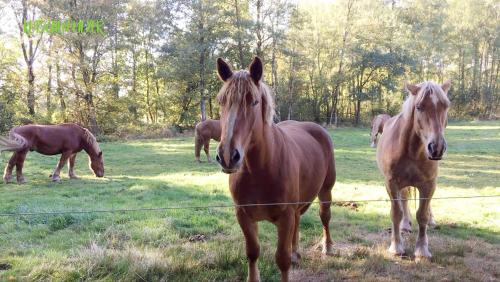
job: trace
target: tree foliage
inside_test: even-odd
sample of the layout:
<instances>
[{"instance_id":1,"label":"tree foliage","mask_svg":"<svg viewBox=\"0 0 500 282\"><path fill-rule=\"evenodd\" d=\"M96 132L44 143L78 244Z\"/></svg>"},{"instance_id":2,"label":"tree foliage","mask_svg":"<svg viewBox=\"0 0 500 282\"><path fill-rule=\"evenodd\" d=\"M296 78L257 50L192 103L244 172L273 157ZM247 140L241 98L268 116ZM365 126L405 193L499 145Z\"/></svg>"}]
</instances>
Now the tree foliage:
<instances>
[{"instance_id":1,"label":"tree foliage","mask_svg":"<svg viewBox=\"0 0 500 282\"><path fill-rule=\"evenodd\" d=\"M358 124L368 122L372 116L381 112L396 114L404 97L403 81L444 80L451 79L453 86L449 94L452 104L450 115L456 118L489 118L498 116L500 98L498 94L500 63L500 7L495 0L394 0L390 1L346 0L330 2L275 0L196 0L188 1L164 0L148 1L130 0L96 1L73 0L39 1L15 0L0 4L1 14L6 16L0 35L0 132L28 120L41 123L78 122L87 126L96 133L117 134L148 125L174 126L183 128L192 126L199 120L218 117L218 106L215 97L220 86L215 70L215 58L224 57L237 69L245 69L255 54L261 56L265 63L265 79L275 93L278 120L297 119L332 124L347 123ZM29 36L20 32L18 23L34 18L46 20L104 20L104 34L71 32L34 34Z\"/></svg>"}]
</instances>

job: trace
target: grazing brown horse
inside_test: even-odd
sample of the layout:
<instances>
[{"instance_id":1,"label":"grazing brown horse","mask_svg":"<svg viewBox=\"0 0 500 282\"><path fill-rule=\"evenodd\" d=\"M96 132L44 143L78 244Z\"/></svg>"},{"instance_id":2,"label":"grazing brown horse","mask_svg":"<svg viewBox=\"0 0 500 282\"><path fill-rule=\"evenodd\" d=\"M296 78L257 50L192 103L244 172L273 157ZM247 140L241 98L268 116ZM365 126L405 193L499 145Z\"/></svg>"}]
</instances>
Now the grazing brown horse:
<instances>
[{"instance_id":1,"label":"grazing brown horse","mask_svg":"<svg viewBox=\"0 0 500 282\"><path fill-rule=\"evenodd\" d=\"M74 171L74 166L77 153L84 149L88 155L91 169L97 177L103 177L104 173L103 155L95 138L90 131L76 124L62 124L60 125L28 125L16 127L11 130L8 138L4 137L0 137L0 151L15 151L5 169L3 178L5 183L12 183L12 171L14 166L16 166L17 182L22 183L26 182L22 172L23 166L26 156L29 151L35 151L41 154L48 155L63 154L51 176L53 181L60 181L60 171L67 160L69 177L73 179L77 177Z\"/></svg>"},{"instance_id":2,"label":"grazing brown horse","mask_svg":"<svg viewBox=\"0 0 500 282\"><path fill-rule=\"evenodd\" d=\"M378 166L385 178L386 188L391 200L392 234L389 252L399 255L404 254L404 248L400 230L400 225L403 218L403 211L401 205L401 190L407 190L409 186L415 186L419 191L420 201L417 216L419 228L415 251L416 260L432 258L428 247L427 228L430 216L430 200L436 188L436 180L438 173L438 162L442 157L446 149L446 142L444 136L444 130L447 123L447 112L450 104L447 93L451 85L447 80L442 86L430 81L426 81L417 85L407 84L406 89L411 93L405 102L401 113L386 122L384 132L379 141L377 153L377 160Z\"/></svg>"},{"instance_id":3,"label":"grazing brown horse","mask_svg":"<svg viewBox=\"0 0 500 282\"><path fill-rule=\"evenodd\" d=\"M220 120L206 120L197 124L195 128L195 155L196 161L200 162L200 157L201 147L203 146L208 162L211 162L210 153L209 155L209 150L210 138L220 142L221 131Z\"/></svg>"},{"instance_id":4,"label":"grazing brown horse","mask_svg":"<svg viewBox=\"0 0 500 282\"><path fill-rule=\"evenodd\" d=\"M259 206L236 207L236 216L246 241L246 252L248 260L248 281L260 281L257 262L260 252L257 233L257 222L264 220L270 221L277 226L278 244L275 256L277 265L281 271L282 281L288 281L291 263L299 260L300 256L298 252L300 216L307 210L310 204L296 202L311 202L318 196L321 202L319 211L323 227L323 237L322 241L323 253L332 254L332 242L329 231L331 191L336 179L332 139L320 125L308 122L287 121L276 124L273 123L274 108L271 93L267 86L261 81L263 68L261 60L257 56L251 64L248 71L242 70L235 72L221 58L217 60L218 74L224 83L217 97L221 107L221 141L217 148L217 160L225 173L229 174L229 186L235 205L264 204Z\"/></svg>"},{"instance_id":5,"label":"grazing brown horse","mask_svg":"<svg viewBox=\"0 0 500 282\"><path fill-rule=\"evenodd\" d=\"M375 116L371 124L371 135L370 133L371 141L371 148L375 148L377 144L378 134L382 134L384 125L387 120L391 118L391 116L386 114L382 114Z\"/></svg>"}]
</instances>

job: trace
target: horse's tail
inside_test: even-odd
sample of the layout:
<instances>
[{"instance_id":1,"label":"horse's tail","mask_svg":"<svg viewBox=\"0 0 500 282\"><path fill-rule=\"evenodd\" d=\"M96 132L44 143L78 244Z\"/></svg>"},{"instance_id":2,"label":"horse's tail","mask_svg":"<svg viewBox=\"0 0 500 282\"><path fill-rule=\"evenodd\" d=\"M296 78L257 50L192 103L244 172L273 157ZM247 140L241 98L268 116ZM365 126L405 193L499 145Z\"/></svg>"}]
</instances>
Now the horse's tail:
<instances>
[{"instance_id":1,"label":"horse's tail","mask_svg":"<svg viewBox=\"0 0 500 282\"><path fill-rule=\"evenodd\" d=\"M22 136L19 134L12 132L11 132L9 136L9 137L0 136L0 152L7 151L19 151L26 148L26 147L28 143L27 139Z\"/></svg>"},{"instance_id":2,"label":"horse's tail","mask_svg":"<svg viewBox=\"0 0 500 282\"><path fill-rule=\"evenodd\" d=\"M198 123L195 127L195 138L194 136L195 142L195 159L199 161L201 149L202 143L201 136L199 136L199 130L198 125L199 125Z\"/></svg>"}]
</instances>

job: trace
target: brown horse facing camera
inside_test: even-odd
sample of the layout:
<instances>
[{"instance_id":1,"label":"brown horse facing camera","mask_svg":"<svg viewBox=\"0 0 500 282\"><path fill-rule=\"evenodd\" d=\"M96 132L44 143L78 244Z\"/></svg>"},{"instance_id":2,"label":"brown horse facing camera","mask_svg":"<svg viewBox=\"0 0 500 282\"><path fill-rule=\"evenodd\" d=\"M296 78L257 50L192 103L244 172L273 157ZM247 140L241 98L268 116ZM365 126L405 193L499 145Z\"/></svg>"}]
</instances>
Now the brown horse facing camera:
<instances>
[{"instance_id":1,"label":"brown horse facing camera","mask_svg":"<svg viewBox=\"0 0 500 282\"><path fill-rule=\"evenodd\" d=\"M16 127L11 130L8 138L4 137L0 137L0 151L13 151L14 153L5 168L3 179L6 184L12 182L12 171L14 166L16 166L17 178L17 182L21 184L26 182L22 172L23 166L26 156L29 151L35 151L44 155L53 155L62 154L62 155L51 177L53 181L60 181L60 171L67 160L69 177L73 179L77 178L74 171L74 166L77 153L84 149L88 155L91 169L97 177L103 177L104 173L103 155L95 138L90 131L76 124L62 124L60 125L28 125Z\"/></svg>"},{"instance_id":2,"label":"brown horse facing camera","mask_svg":"<svg viewBox=\"0 0 500 282\"><path fill-rule=\"evenodd\" d=\"M378 139L378 135L383 133L383 129L385 122L391 118L391 116L387 114L381 114L376 116L375 116L371 124L371 131L370 135L371 139L371 147L374 148L376 147Z\"/></svg>"},{"instance_id":3,"label":"brown horse facing camera","mask_svg":"<svg viewBox=\"0 0 500 282\"><path fill-rule=\"evenodd\" d=\"M246 241L246 253L248 260L248 281L260 281L257 262L260 252L257 233L257 222L264 220L270 221L277 226L278 244L275 259L280 270L282 281L288 281L292 260L297 263L300 257L298 252L300 216L308 209L310 203L297 203L312 201L318 196L321 202L319 211L323 227L323 237L322 241L323 253L332 254L332 242L329 231L331 191L336 179L332 140L328 133L319 125L308 122L285 121L277 124L273 123L274 110L272 97L268 88L261 80L263 71L262 61L257 56L251 64L248 71L244 70L234 72L220 57L217 61L218 74L224 83L217 97L221 110L221 141L217 148L217 161L224 172L229 174L229 185L233 200L236 205L252 205L236 207L236 216Z\"/></svg>"},{"instance_id":4,"label":"brown horse facing camera","mask_svg":"<svg viewBox=\"0 0 500 282\"><path fill-rule=\"evenodd\" d=\"M450 103L447 94L451 84L447 80L442 86L430 81L426 81L417 85L406 84L406 89L411 93L405 102L401 113L387 121L384 128L384 132L379 141L377 152L377 160L378 166L385 178L386 188L391 200L392 234L389 252L398 255L404 254L404 248L400 228L404 214L401 203L402 193L409 186L415 186L419 191L420 201L417 216L419 227L418 237L416 242L415 255L416 260L432 258L428 247L427 228L430 217L430 200L436 188L436 180L438 173L438 162L442 157L446 149L446 142L443 134L447 123L447 113Z\"/></svg>"},{"instance_id":5,"label":"brown horse facing camera","mask_svg":"<svg viewBox=\"0 0 500 282\"><path fill-rule=\"evenodd\" d=\"M195 127L195 157L196 161L201 162L200 157L201 147L203 146L208 162L211 162L211 158L209 152L209 148L210 140L213 139L220 142L221 131L220 120L206 120L198 123Z\"/></svg>"}]
</instances>

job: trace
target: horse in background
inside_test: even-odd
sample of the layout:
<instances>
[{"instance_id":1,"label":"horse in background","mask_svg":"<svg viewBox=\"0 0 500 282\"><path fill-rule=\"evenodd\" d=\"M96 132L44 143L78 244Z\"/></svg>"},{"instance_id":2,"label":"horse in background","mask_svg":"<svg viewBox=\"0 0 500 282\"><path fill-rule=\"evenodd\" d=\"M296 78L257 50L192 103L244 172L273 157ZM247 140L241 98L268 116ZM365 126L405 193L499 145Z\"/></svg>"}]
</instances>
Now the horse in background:
<instances>
[{"instance_id":1,"label":"horse in background","mask_svg":"<svg viewBox=\"0 0 500 282\"><path fill-rule=\"evenodd\" d=\"M374 117L371 123L371 135L370 133L371 141L371 148L375 148L377 144L378 135L383 133L383 129L385 122L391 118L391 116L387 114L381 114Z\"/></svg>"},{"instance_id":2,"label":"horse in background","mask_svg":"<svg viewBox=\"0 0 500 282\"><path fill-rule=\"evenodd\" d=\"M406 88L410 94L403 104L402 112L385 123L384 132L379 141L377 152L377 164L385 179L386 188L391 200L392 230L390 252L397 255L401 255L405 252L400 230L403 217L401 190L407 190L410 185L419 189L420 202L417 212L417 221L419 225L418 237L416 242L415 255L416 260L428 259L432 257L428 247L427 227L430 219L430 200L436 188L436 179L438 175L438 161L441 160L446 149L446 142L444 136L444 130L447 124L447 114L450 103L447 94L451 84L448 80L442 86L431 81L427 81L416 85L406 83Z\"/></svg>"},{"instance_id":3,"label":"horse in background","mask_svg":"<svg viewBox=\"0 0 500 282\"><path fill-rule=\"evenodd\" d=\"M13 128L10 132L8 137L0 137L0 151L13 151L13 154L5 168L3 179L5 183L11 183L13 167L16 166L17 182L20 184L27 182L22 172L24 163L26 156L29 151L35 151L44 155L54 155L61 154L61 157L54 171L50 176L54 182L60 181L60 172L67 160L68 163L68 174L71 179L77 178L74 168L77 153L83 150L88 154L91 169L97 177L104 177L104 171L103 154L93 134L87 129L72 123L57 125L26 125Z\"/></svg>"},{"instance_id":4,"label":"horse in background","mask_svg":"<svg viewBox=\"0 0 500 282\"><path fill-rule=\"evenodd\" d=\"M323 227L322 250L324 254L333 254L333 246L329 229L331 197L331 191L336 179L333 149L333 143L327 131L317 124L309 122L286 121L273 124L274 104L269 88L262 82L263 67L260 59L255 57L248 70L233 72L230 66L220 58L217 61L218 75L224 83L217 97L221 110L221 141L218 146L216 159L224 172L229 174L229 186L235 205L264 204L260 206L244 206L236 208L236 217L245 238L248 263L248 281L261 281L256 262L260 254L257 230L259 221L265 220L277 225L278 243L275 259L281 273L281 281L288 281L292 261L299 262L300 256L298 251L300 217L310 206L309 202L318 197L321 202L319 211Z\"/></svg>"},{"instance_id":5,"label":"horse in background","mask_svg":"<svg viewBox=\"0 0 500 282\"><path fill-rule=\"evenodd\" d=\"M209 152L210 138L220 142L221 131L220 120L210 120L210 119L198 123L195 127L195 158L197 162L201 162L200 157L201 147L203 146L208 162L211 162L211 158Z\"/></svg>"}]
</instances>

